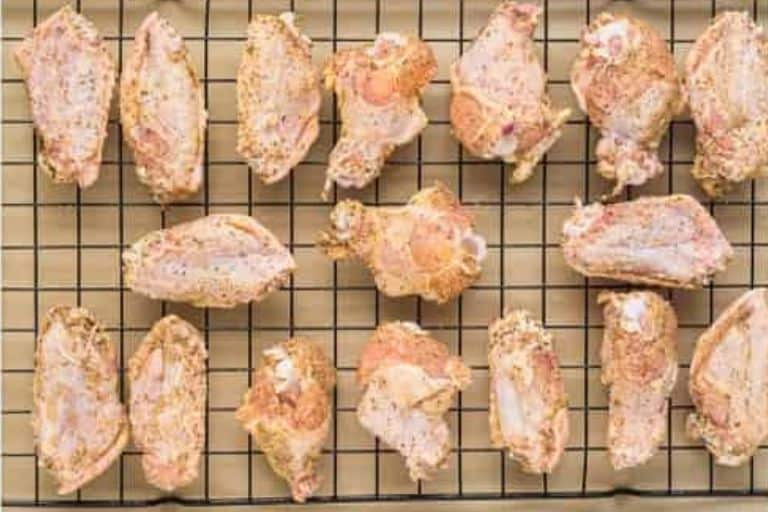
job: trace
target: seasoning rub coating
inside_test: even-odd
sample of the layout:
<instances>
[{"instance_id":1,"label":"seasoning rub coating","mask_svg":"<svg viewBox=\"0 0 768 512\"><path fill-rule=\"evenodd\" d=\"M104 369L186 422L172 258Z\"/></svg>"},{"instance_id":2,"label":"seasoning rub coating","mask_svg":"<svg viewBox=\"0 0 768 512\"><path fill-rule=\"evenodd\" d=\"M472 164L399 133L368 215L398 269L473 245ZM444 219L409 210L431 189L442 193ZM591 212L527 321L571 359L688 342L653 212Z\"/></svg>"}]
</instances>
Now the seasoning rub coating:
<instances>
[{"instance_id":1,"label":"seasoning rub coating","mask_svg":"<svg viewBox=\"0 0 768 512\"><path fill-rule=\"evenodd\" d=\"M658 146L673 116L681 112L684 106L680 79L677 73L674 59L661 35L648 24L632 16L603 12L582 32L580 52L572 67L571 85L580 107L601 131L601 138L597 144L598 174L616 182L612 195L620 193L625 185L641 185L664 170L657 154Z\"/></svg>"},{"instance_id":2,"label":"seasoning rub coating","mask_svg":"<svg viewBox=\"0 0 768 512\"><path fill-rule=\"evenodd\" d=\"M318 113L321 103L319 72L311 62L311 40L300 32L294 24L294 13L287 12L277 16L256 14L248 27L248 37L242 55L237 78L238 134L237 150L244 157L255 174L266 184L272 184L283 178L302 160L319 133Z\"/></svg>"},{"instance_id":3,"label":"seasoning rub coating","mask_svg":"<svg viewBox=\"0 0 768 512\"><path fill-rule=\"evenodd\" d=\"M107 135L108 112L116 80L116 66L95 25L66 5L34 28L33 32L15 49L15 58L25 82L30 104L31 116L42 142L39 154L39 165L56 183L77 183L82 189L91 186L99 176L104 141Z\"/></svg>"},{"instance_id":4,"label":"seasoning rub coating","mask_svg":"<svg viewBox=\"0 0 768 512\"><path fill-rule=\"evenodd\" d=\"M132 51L124 65L121 79L120 100L121 120L126 141L133 151L136 162L136 172L141 182L148 186L155 201L165 204L187 197L197 192L203 179L203 161L206 117L203 93L186 46L181 36L169 22L154 11L145 18L136 33Z\"/></svg>"},{"instance_id":5,"label":"seasoning rub coating","mask_svg":"<svg viewBox=\"0 0 768 512\"><path fill-rule=\"evenodd\" d=\"M362 426L403 455L412 480L431 479L437 470L444 467L451 448L450 430L444 417L454 399L455 394L468 386L471 380L470 369L456 356L452 356L444 344L434 339L416 324L405 322L391 322L379 326L363 350L358 366L357 379L362 392L357 408L357 416Z\"/></svg>"},{"instance_id":6,"label":"seasoning rub coating","mask_svg":"<svg viewBox=\"0 0 768 512\"><path fill-rule=\"evenodd\" d=\"M125 282L133 291L156 299L186 302L198 307L210 307L227 308L251 301L259 301L286 282L296 266L291 254L274 235L250 216L235 214L216 214L146 234L122 254Z\"/></svg>"},{"instance_id":7,"label":"seasoning rub coating","mask_svg":"<svg viewBox=\"0 0 768 512\"><path fill-rule=\"evenodd\" d=\"M605 327L601 352L603 384L609 387L609 418L607 440L609 455L613 467L618 470L645 463L653 456L664 439L667 426L667 401L674 387L678 370L677 357L677 318L671 305L656 293L648 291L636 291L628 293L602 292L598 297L598 304L602 304Z\"/></svg>"},{"instance_id":8,"label":"seasoning rub coating","mask_svg":"<svg viewBox=\"0 0 768 512\"><path fill-rule=\"evenodd\" d=\"M118 396L118 375L114 345L102 327L87 309L56 305L48 311L42 323L35 356L35 373L33 383L33 397L32 424L40 466L49 470L57 482L59 495L75 491L105 471L122 452L129 438L128 418Z\"/></svg>"},{"instance_id":9,"label":"seasoning rub coating","mask_svg":"<svg viewBox=\"0 0 768 512\"><path fill-rule=\"evenodd\" d=\"M424 299L442 303L455 298L481 274L481 264L486 254L485 240L473 230L473 217L447 188L439 182L432 187L426 188L415 194L404 207L367 207L358 201L346 200L338 203L331 214L331 228L321 233L318 242L320 250L334 260L356 257L363 261L373 272L377 287L388 296L420 295Z\"/></svg>"},{"instance_id":10,"label":"seasoning rub coating","mask_svg":"<svg viewBox=\"0 0 768 512\"><path fill-rule=\"evenodd\" d=\"M537 5L505 1L498 5L472 45L451 67L451 80L453 91L450 108L450 116L454 134L473 155L487 159L500 158L515 165L511 175L511 183L519 183L529 178L539 160L561 135L560 128L570 115L570 109L554 109L546 90L547 79L545 71L536 54L533 35L541 10Z\"/></svg>"},{"instance_id":11,"label":"seasoning rub coating","mask_svg":"<svg viewBox=\"0 0 768 512\"><path fill-rule=\"evenodd\" d=\"M673 195L661 197L644 197L636 200L611 204L594 203L585 207L578 203L574 212L563 225L562 248L566 263L584 276L607 278L642 284L680 288L697 288L707 284L715 273L723 270L733 255L733 249L711 216L698 201L687 195Z\"/></svg>"},{"instance_id":12,"label":"seasoning rub coating","mask_svg":"<svg viewBox=\"0 0 768 512\"><path fill-rule=\"evenodd\" d=\"M696 143L697 152L692 170L693 176L708 195L714 197L722 195L738 183L750 178L767 175L768 171L768 39L762 27L757 26L747 12L725 12L720 14L692 46L685 63L685 88L693 120L697 128Z\"/></svg>"},{"instance_id":13,"label":"seasoning rub coating","mask_svg":"<svg viewBox=\"0 0 768 512\"><path fill-rule=\"evenodd\" d=\"M510 458L517 460L524 472L531 473L550 473L560 460L569 434L568 409L567 397L557 355L554 350L552 335L525 310L513 310L493 322L489 328L489 359L490 382L489 420L492 444L496 447L508 449Z\"/></svg>"},{"instance_id":14,"label":"seasoning rub coating","mask_svg":"<svg viewBox=\"0 0 768 512\"><path fill-rule=\"evenodd\" d=\"M321 348L313 342L303 338L293 338L263 351L261 366L254 372L252 386L245 395L242 405L235 415L264 452L272 469L289 483L293 499L297 502L303 502L317 490L321 482L316 469L318 459L329 434L331 410L330 393L335 384L335 371L330 361Z\"/></svg>"},{"instance_id":15,"label":"seasoning rub coating","mask_svg":"<svg viewBox=\"0 0 768 512\"><path fill-rule=\"evenodd\" d=\"M688 417L687 432L693 438L701 438L719 465L738 466L749 459L768 435L768 289L758 288L747 292L730 304L709 329L698 339L690 368L689 392L697 410Z\"/></svg>"},{"instance_id":16,"label":"seasoning rub coating","mask_svg":"<svg viewBox=\"0 0 768 512\"><path fill-rule=\"evenodd\" d=\"M130 398L129 415L134 443L142 453L142 465L147 482L168 492L188 484L198 477L200 457L205 435L205 411L206 389L205 361L207 354L201 335L192 325L175 315L168 315L155 323L129 361Z\"/></svg>"},{"instance_id":17,"label":"seasoning rub coating","mask_svg":"<svg viewBox=\"0 0 768 512\"><path fill-rule=\"evenodd\" d=\"M362 188L375 179L380 173L384 163L396 147L408 143L426 127L428 120L420 105L420 95L437 72L436 60L429 46L418 38L394 33L380 33L372 44L352 49L345 49L336 53L325 66L324 79L326 88L334 90L338 100L342 124L341 135L330 155L323 197L327 198L334 182L343 188Z\"/></svg>"}]
</instances>

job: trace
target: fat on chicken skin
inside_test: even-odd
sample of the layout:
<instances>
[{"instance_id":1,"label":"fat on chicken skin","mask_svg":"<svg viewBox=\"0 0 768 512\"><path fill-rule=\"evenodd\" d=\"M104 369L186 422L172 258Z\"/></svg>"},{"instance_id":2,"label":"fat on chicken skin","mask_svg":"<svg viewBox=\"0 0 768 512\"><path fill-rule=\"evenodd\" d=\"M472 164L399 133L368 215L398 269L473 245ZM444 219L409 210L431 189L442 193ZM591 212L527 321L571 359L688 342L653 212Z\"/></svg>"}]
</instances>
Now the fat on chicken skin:
<instances>
[{"instance_id":1,"label":"fat on chicken skin","mask_svg":"<svg viewBox=\"0 0 768 512\"><path fill-rule=\"evenodd\" d=\"M506 1L498 5L472 45L451 67L451 80L453 91L450 107L450 117L454 133L468 151L478 157L488 159L499 158L514 165L510 178L512 183L519 183L530 177L539 160L561 135L560 128L570 115L570 109L557 109L552 106L546 89L547 80L546 73L536 54L533 35L541 10L538 6Z\"/></svg>"}]
</instances>

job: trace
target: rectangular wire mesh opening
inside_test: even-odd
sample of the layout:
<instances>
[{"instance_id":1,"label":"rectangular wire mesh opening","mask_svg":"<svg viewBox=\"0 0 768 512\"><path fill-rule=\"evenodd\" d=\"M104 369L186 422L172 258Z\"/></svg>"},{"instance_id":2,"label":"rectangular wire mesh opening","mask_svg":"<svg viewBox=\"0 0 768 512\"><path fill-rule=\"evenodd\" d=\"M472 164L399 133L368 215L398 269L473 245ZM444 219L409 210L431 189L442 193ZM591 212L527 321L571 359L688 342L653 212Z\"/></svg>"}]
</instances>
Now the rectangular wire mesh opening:
<instances>
[{"instance_id":1,"label":"rectangular wire mesh opening","mask_svg":"<svg viewBox=\"0 0 768 512\"><path fill-rule=\"evenodd\" d=\"M36 23L64 4L62 0L4 0L3 5L3 401L3 504L8 505L146 505L170 501L188 504L288 503L287 486L270 471L262 454L233 417L263 348L299 333L323 343L338 368L332 431L319 464L324 482L314 500L329 501L609 496L616 494L661 495L768 495L768 451L762 446L750 463L738 468L717 468L703 446L685 437L684 420L692 408L686 389L688 365L696 337L731 300L747 289L768 283L768 186L763 182L748 183L720 201L707 201L690 177L694 130L686 114L674 120L660 150L666 169L664 176L625 194L625 198L681 192L693 194L707 205L736 249L735 261L704 291L667 291L680 316L681 370L669 407L667 439L650 463L629 471L612 472L605 451L606 395L598 377L602 319L595 298L600 289L623 286L601 280L585 279L566 268L558 249L559 228L575 197L595 201L612 186L595 173L594 146L597 134L579 111L570 92L568 76L582 26L603 9L628 10L652 23L666 38L679 64L714 13L728 9L749 10L758 21L768 20L768 1L637 0L632 2L541 0L543 12L535 37L546 68L553 102L575 110L562 135L528 182L511 188L503 164L470 158L451 136L447 113L450 63L466 49L498 1L494 0L180 0L79 0L72 4L96 23L121 65L130 49L134 30L150 10L159 9L183 34L201 77L210 116L205 161L205 187L198 196L163 210L153 202L134 175L131 151L124 146L114 101L101 176L95 187L82 192L68 186L55 186L38 170L37 146L22 82L12 59L13 48ZM431 122L417 140L395 152L378 182L359 192L336 191L333 200L353 196L369 204L396 205L433 180L445 181L476 214L478 228L490 244L482 278L455 302L440 307L415 299L390 299L379 294L359 263L331 263L314 250L314 235L326 222L332 204L319 200L328 153L340 130L333 97L325 92L320 137L303 163L283 183L263 187L235 153L235 76L248 18L255 12L275 13L296 10L300 27L313 39L316 64L338 49L371 41L380 30L418 34L431 45L439 61L439 74L425 93L424 105ZM131 445L107 472L73 495L56 496L53 480L36 465L30 422L33 350L42 314L56 303L83 304L105 323L119 350L120 369L154 321L172 311L199 326L209 349L207 430L199 480L167 497L144 482L137 450ZM254 215L291 247L300 268L288 285L262 302L224 312L148 300L125 289L120 270L120 251L145 232L213 212L240 212ZM416 321L462 356L472 369L474 383L458 397L449 414L454 444L448 466L431 482L410 483L399 455L376 441L356 423L354 371L360 349L378 323L395 319ZM487 324L508 307L527 307L554 332L570 399L571 434L563 459L552 475L541 477L525 475L500 450L490 447L487 420Z\"/></svg>"}]
</instances>

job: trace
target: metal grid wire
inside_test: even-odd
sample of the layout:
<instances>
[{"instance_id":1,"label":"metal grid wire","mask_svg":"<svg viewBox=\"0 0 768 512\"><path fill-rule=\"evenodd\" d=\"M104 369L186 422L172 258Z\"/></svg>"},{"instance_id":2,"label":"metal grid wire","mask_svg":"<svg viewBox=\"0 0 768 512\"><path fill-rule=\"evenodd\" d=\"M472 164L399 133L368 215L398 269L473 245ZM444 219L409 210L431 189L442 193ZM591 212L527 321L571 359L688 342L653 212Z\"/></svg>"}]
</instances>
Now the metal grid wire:
<instances>
[{"instance_id":1,"label":"metal grid wire","mask_svg":"<svg viewBox=\"0 0 768 512\"><path fill-rule=\"evenodd\" d=\"M597 497L621 494L683 496L768 495L768 479L753 461L745 468L730 471L716 468L702 446L674 435L676 422L691 410L690 401L670 399L668 437L648 471L622 480L605 471L605 443L596 437L608 407L597 399L599 363L593 358L601 324L593 314L595 291L613 285L580 277L554 284L548 278L559 266L550 258L559 248L548 229L571 205L570 199L554 193L555 165L581 175L581 194L586 201L600 196L592 155L595 137L587 121L577 115L567 124L582 140L580 157L544 158L535 177L538 194L519 195L507 183L504 166L471 160L453 140L452 150L435 158L427 154L424 136L392 159L391 165L412 169L419 189L444 168L453 169L458 196L473 208L491 211L490 228L499 231L488 247L496 259L495 278L478 283L453 305L449 320L435 315L432 306L413 299L408 316L450 343L457 353L470 359L478 395L484 394L484 322L464 319L478 297L492 297L489 317L519 303L523 294L537 298L530 303L558 336L558 350L568 344L576 356L562 362L572 400L569 413L579 426L571 437L562 467L552 476L524 477L502 452L474 440L473 433L482 429L488 405L464 392L450 411L455 443L450 464L437 484L403 482L401 461L393 451L373 441L356 447L345 438L356 435L347 422L354 419L354 404L339 387L333 392L334 424L321 464L326 482L314 500L322 502L424 499L464 499ZM208 369L209 395L229 386L228 376L238 377L241 387L227 390L228 404L209 403L206 414L207 430L199 487L172 497L154 494L141 480L136 451L126 450L94 493L89 485L72 496L56 497L49 478L40 469L29 439L10 440L10 432L27 429L30 408L14 397L31 381L32 361L6 360L2 372L4 386L3 425L4 505L37 506L62 505L141 506L169 502L195 505L284 503L290 501L282 482L276 481L274 490L261 488L262 481L275 480L249 437L237 429L242 447L219 448L219 417L231 418L243 388L250 385L260 337L279 339L301 333L326 339L342 381L350 381L356 368L346 355L351 336L363 340L375 326L401 310L367 283L347 279L341 264L331 264L328 284L302 284L295 275L283 292L282 321L270 324L258 306L248 306L242 323L222 326L213 318L220 313L206 310L197 318L212 356ZM300 192L295 172L277 198L260 194L259 185L240 160L213 157L209 135L205 154L206 182L201 201L189 201L162 211L145 196L130 200L127 182L132 178L130 153L123 148L119 122L111 120L118 142L115 157L105 157L105 166L116 169L116 200L89 200L79 190L70 198L43 199L44 180L37 167L37 141L32 133L30 159L3 157L5 187L12 174L29 172L32 186L29 198L5 193L4 232L20 210L30 215L28 241L4 240L2 249L5 265L18 254L30 256L30 284L17 284L7 273L3 285L5 317L3 321L4 351L21 344L29 357L49 295L92 307L98 293L117 301L117 315L107 327L119 347L119 366L123 369L133 341L150 327L146 317L139 325L128 316L134 296L126 289L119 271L111 284L83 282L93 260L85 260L89 251L109 252L119 267L118 253L134 239L128 231L138 207L153 210L164 227L178 208L189 208L197 214L229 209L256 215L270 208L287 217L285 240L295 254L312 252L313 244L299 236L300 223L329 205ZM681 319L681 329L695 334L713 322L722 294L728 298L761 282L757 264L768 241L758 235L759 211L768 204L753 182L741 196L707 204L716 217L730 207L743 214L736 224L748 224L744 238L733 242L740 255L736 264L748 267L748 276L717 282L691 299L669 291L666 295L706 314ZM454 45L455 55L462 53L476 33L464 27L471 0L413 0L416 33L433 45ZM209 111L215 85L233 85L235 78L211 75L214 43L241 43L245 36L213 35L211 25L217 0L183 1L202 16L202 34L184 36L189 44L201 44L203 65L199 68ZM308 34L329 51L368 41L373 37L342 36L343 9L363 5L376 33L388 28L383 19L386 1L328 0L330 34ZM571 8L579 13L573 24L587 23L608 2L542 0L543 14L537 38L545 67L565 46L579 43L573 32L565 38L551 31L550 14L553 8ZM676 158L676 129L692 134L690 120L674 120L666 141L666 183L655 183L655 193L679 191L678 177L692 164L690 157ZM212 168L235 167L247 184L247 199L217 200L211 188ZM117 209L117 239L110 243L85 241L83 225L105 208ZM49 254L74 251L74 285L49 284L42 274ZM676 36L676 0L629 2L657 12L667 20L670 49L678 55L694 40ZM67 242L41 240L50 218L44 211L74 211L75 239ZM117 30L104 38L115 46L119 66L133 35L126 29L127 0L113 0ZM454 12L458 30L449 37L425 35L426 13L442 9ZM356 323L344 322L349 293L373 295L371 321ZM538 241L519 241L511 235L512 210L537 216ZM511 253L524 250L538 260L539 282L522 283L509 278L518 267ZM238 336L236 343L247 344L247 356L222 365L214 359L219 336ZM385 174L363 197L369 204L401 204L408 194L384 197ZM330 299L330 322L299 322L298 315ZM497 197L474 197L467 185L483 171ZM339 131L335 100L321 124L334 143ZM14 304L28 298L30 324L14 322ZM552 310L566 308L584 311L572 322L553 319ZM29 118L4 117L3 132L32 125ZM221 487L220 473L248 478L242 487ZM242 0L239 10L248 17L265 7L257 0ZM207 131L236 125L235 118L212 117ZM42 19L37 0L18 3L30 10L33 25ZM302 165L322 174L323 159L310 155ZM693 3L710 16L723 7L714 1ZM763 0L735 3L758 17ZM2 87L20 87L21 81L5 72ZM22 37L16 34L3 36L4 48L14 46ZM281 7L299 12L307 3L290 0ZM448 130L448 120L431 117L430 126ZM549 79L550 87L568 88L565 78ZM701 471L702 479L687 483L684 473ZM434 86L448 87L448 79L435 79ZM162 303L161 315L178 306ZM335 191L334 200L349 194ZM148 3L146 11L163 2ZM687 378L685 362L680 380Z\"/></svg>"}]
</instances>

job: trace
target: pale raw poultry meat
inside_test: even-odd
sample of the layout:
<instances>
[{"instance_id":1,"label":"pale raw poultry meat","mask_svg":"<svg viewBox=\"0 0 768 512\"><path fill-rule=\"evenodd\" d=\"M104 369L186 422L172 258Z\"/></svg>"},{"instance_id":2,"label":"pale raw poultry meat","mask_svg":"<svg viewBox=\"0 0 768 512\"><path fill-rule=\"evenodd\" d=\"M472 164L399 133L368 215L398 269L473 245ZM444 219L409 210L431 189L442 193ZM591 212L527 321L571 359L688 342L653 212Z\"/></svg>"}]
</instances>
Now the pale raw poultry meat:
<instances>
[{"instance_id":1,"label":"pale raw poultry meat","mask_svg":"<svg viewBox=\"0 0 768 512\"><path fill-rule=\"evenodd\" d=\"M254 371L252 386L245 395L242 406L238 409L236 416L264 453L272 469L289 483L293 500L303 502L317 490L321 482L317 472L317 461L329 434L331 413L330 393L335 385L335 371L330 361L321 348L313 342L302 338L294 338L264 350L260 367Z\"/></svg>"},{"instance_id":2,"label":"pale raw poultry meat","mask_svg":"<svg viewBox=\"0 0 768 512\"><path fill-rule=\"evenodd\" d=\"M93 23L66 5L35 28L32 32L15 50L15 58L25 82L30 102L31 117L42 143L39 153L39 165L57 183L77 183L82 189L91 186L99 176L103 145L106 137L109 108L116 80L116 67L112 56Z\"/></svg>"},{"instance_id":3,"label":"pale raw poultry meat","mask_svg":"<svg viewBox=\"0 0 768 512\"><path fill-rule=\"evenodd\" d=\"M122 253L124 283L135 292L157 299L189 303L198 307L232 308L237 304L260 300L287 282L296 265L290 252L272 233L250 216L238 214L215 214L148 233Z\"/></svg>"},{"instance_id":4,"label":"pale raw poultry meat","mask_svg":"<svg viewBox=\"0 0 768 512\"><path fill-rule=\"evenodd\" d=\"M510 458L518 461L522 470L528 473L551 473L561 458L569 435L568 404L565 388L551 334L525 310L512 310L489 325L489 352L488 356L490 381L489 420L492 445L499 448L507 448Z\"/></svg>"},{"instance_id":5,"label":"pale raw poultry meat","mask_svg":"<svg viewBox=\"0 0 768 512\"><path fill-rule=\"evenodd\" d=\"M697 129L696 142L697 151L692 172L694 177L709 196L716 197L726 192L739 182L768 173L768 40L762 27L757 26L746 12L726 12L719 15L705 32L696 40L686 59L685 89L693 119Z\"/></svg>"},{"instance_id":6,"label":"pale raw poultry meat","mask_svg":"<svg viewBox=\"0 0 768 512\"><path fill-rule=\"evenodd\" d=\"M205 436L206 378L206 362L207 354L201 334L189 323L174 315L168 315L155 323L129 361L128 372L130 383L130 395L129 412L133 442L142 453L142 465L147 481L156 487L168 491L187 485L197 478Z\"/></svg>"},{"instance_id":7,"label":"pale raw poultry meat","mask_svg":"<svg viewBox=\"0 0 768 512\"><path fill-rule=\"evenodd\" d=\"M679 194L660 197L646 197L631 201L609 204L594 203L585 207L578 203L574 212L563 224L562 248L566 263L580 273L588 277L601 277L640 284L678 288L698 288L710 282L714 274L724 269L733 256L733 249L712 217L700 203L690 196Z\"/></svg>"},{"instance_id":8,"label":"pale raw poultry meat","mask_svg":"<svg viewBox=\"0 0 768 512\"><path fill-rule=\"evenodd\" d=\"M561 127L570 115L570 109L557 109L552 106L547 91L547 76L538 58L532 36L541 11L538 6L507 1L500 3L471 46L451 67L451 80L453 91L450 108L450 116L454 134L473 155L486 159L499 158L514 165L510 181L517 184L529 178L539 160L561 135Z\"/></svg>"},{"instance_id":9,"label":"pale raw poultry meat","mask_svg":"<svg viewBox=\"0 0 768 512\"><path fill-rule=\"evenodd\" d=\"M404 207L368 207L355 200L346 200L338 203L331 214L331 228L321 233L318 244L321 251L335 261L355 257L365 263L373 274L379 291L391 297L418 295L427 300L443 303L457 296L477 279L481 272L481 264L487 254L485 240L473 230L473 217L459 202L449 189L437 182L433 187L423 189L412 197Z\"/></svg>"},{"instance_id":10,"label":"pale raw poultry meat","mask_svg":"<svg viewBox=\"0 0 768 512\"><path fill-rule=\"evenodd\" d=\"M107 333L87 309L56 305L48 311L42 323L35 356L35 371L33 383L33 397L32 424L40 467L46 468L56 480L59 494L68 494L75 491L107 470L124 449L129 437L128 419L118 394L118 376L115 348Z\"/></svg>"},{"instance_id":11,"label":"pale raw poultry meat","mask_svg":"<svg viewBox=\"0 0 768 512\"><path fill-rule=\"evenodd\" d=\"M362 426L402 455L412 480L431 479L437 470L445 466L451 448L450 431L445 416L456 394L471 383L471 371L458 357L450 355L447 346L433 338L416 324L405 322L391 322L379 326L364 348L358 365L357 378L362 394L357 407L357 416Z\"/></svg>"},{"instance_id":12,"label":"pale raw poultry meat","mask_svg":"<svg viewBox=\"0 0 768 512\"><path fill-rule=\"evenodd\" d=\"M615 470L624 469L645 463L654 455L665 437L667 426L668 399L674 387L678 371L677 335L677 317L671 305L658 294L648 291L635 291L628 293L602 292L598 297L598 304L602 305L605 326L601 350L602 370L602 383L609 387L609 413L607 443L610 460Z\"/></svg>"},{"instance_id":13,"label":"pale raw poultry meat","mask_svg":"<svg viewBox=\"0 0 768 512\"><path fill-rule=\"evenodd\" d=\"M418 38L394 33L380 33L372 45L338 51L324 68L325 87L335 91L342 124L341 135L330 155L323 195L326 199L334 182L344 188L362 188L378 177L386 160L396 148L409 142L426 127L428 120L420 105L420 95L437 72L436 60L429 46Z\"/></svg>"},{"instance_id":14,"label":"pale raw poultry meat","mask_svg":"<svg viewBox=\"0 0 768 512\"><path fill-rule=\"evenodd\" d=\"M603 12L582 32L582 47L571 71L571 85L581 109L588 114L590 121L600 129L601 137L597 144L598 172L607 179L615 181L613 195L620 193L625 185L641 185L664 171L657 153L658 147L673 116L680 113L684 107L681 85L673 57L661 35L645 22L631 16Z\"/></svg>"},{"instance_id":15,"label":"pale raw poultry meat","mask_svg":"<svg viewBox=\"0 0 768 512\"><path fill-rule=\"evenodd\" d=\"M736 466L745 462L752 456L768 434L768 290L761 288L749 291L728 306L711 327L698 339L690 368L689 392L697 410L688 417L687 430L692 438L702 439L718 464Z\"/></svg>"},{"instance_id":16,"label":"pale raw poultry meat","mask_svg":"<svg viewBox=\"0 0 768 512\"><path fill-rule=\"evenodd\" d=\"M244 157L255 174L266 184L272 184L282 179L302 160L319 133L318 113L321 103L319 71L311 63L311 40L300 32L294 24L294 13L284 13L279 16L265 15L255 15L248 28L248 38L242 54L237 78L238 136L237 150Z\"/></svg>"},{"instance_id":17,"label":"pale raw poultry meat","mask_svg":"<svg viewBox=\"0 0 768 512\"><path fill-rule=\"evenodd\" d=\"M145 18L136 33L132 50L123 67L120 92L120 111L124 137L134 154L136 171L139 180L148 187L155 201L164 204L188 197L199 190L203 177L203 157L205 146L205 129L207 116L203 94L191 57L181 36L171 24L154 11Z\"/></svg>"}]
</instances>

